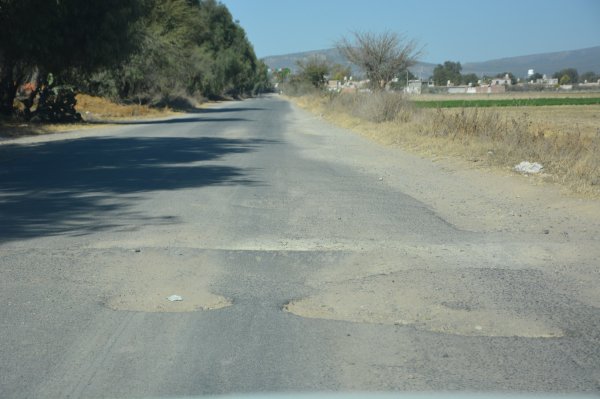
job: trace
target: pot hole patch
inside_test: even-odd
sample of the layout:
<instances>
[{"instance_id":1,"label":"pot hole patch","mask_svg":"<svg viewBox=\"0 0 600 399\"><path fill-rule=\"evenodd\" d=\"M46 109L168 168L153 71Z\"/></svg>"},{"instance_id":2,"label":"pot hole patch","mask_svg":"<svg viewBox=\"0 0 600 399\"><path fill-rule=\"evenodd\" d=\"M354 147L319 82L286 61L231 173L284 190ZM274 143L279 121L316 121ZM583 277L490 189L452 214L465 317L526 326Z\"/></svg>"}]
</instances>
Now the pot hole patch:
<instances>
[{"instance_id":1,"label":"pot hole patch","mask_svg":"<svg viewBox=\"0 0 600 399\"><path fill-rule=\"evenodd\" d=\"M110 252L102 258L107 267L103 267L102 281L106 287L104 305L111 309L146 312L188 312L219 309L232 305L232 300L212 292L211 286L220 277L220 271L215 265L215 261L205 254L189 253L183 250L174 251L165 249L146 248L142 250Z\"/></svg>"},{"instance_id":2,"label":"pot hole patch","mask_svg":"<svg viewBox=\"0 0 600 399\"><path fill-rule=\"evenodd\" d=\"M344 321L393 325L409 325L421 330L468 336L521 337L551 338L564 336L564 332L554 322L555 315L545 309L556 311L556 307L544 305L554 303L552 291L543 286L543 274L532 270L478 269L463 269L443 271L408 269L385 274L380 274L343 281L326 283L316 295L289 302L283 309L298 316Z\"/></svg>"}]
</instances>

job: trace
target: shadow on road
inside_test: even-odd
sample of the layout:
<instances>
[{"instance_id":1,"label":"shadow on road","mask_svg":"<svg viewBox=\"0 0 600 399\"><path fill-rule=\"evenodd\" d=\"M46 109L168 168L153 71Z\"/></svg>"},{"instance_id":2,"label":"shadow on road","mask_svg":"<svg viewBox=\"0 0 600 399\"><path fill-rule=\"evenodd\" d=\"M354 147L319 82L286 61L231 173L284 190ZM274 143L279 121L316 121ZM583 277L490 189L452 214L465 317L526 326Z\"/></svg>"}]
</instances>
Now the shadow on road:
<instances>
[{"instance_id":1,"label":"shadow on road","mask_svg":"<svg viewBox=\"0 0 600 399\"><path fill-rule=\"evenodd\" d=\"M156 138L114 137L91 137L82 139L47 142L30 145L5 145L0 148L0 242L59 234L80 235L108 229L131 229L143 224L167 224L179 222L172 216L148 216L132 209L132 205L139 200L143 193L161 190L173 190L218 185L253 185L258 183L247 175L249 171L233 166L209 164L207 162L218 160L229 154L239 154L255 151L261 146L276 143L268 140L254 139L247 140L204 137L197 138L163 137Z\"/></svg>"},{"instance_id":2,"label":"shadow on road","mask_svg":"<svg viewBox=\"0 0 600 399\"><path fill-rule=\"evenodd\" d=\"M225 108L195 108L186 110L186 112L194 114L201 114L222 113L236 112L253 111L258 111L265 110L265 108L257 107L227 107Z\"/></svg>"},{"instance_id":3,"label":"shadow on road","mask_svg":"<svg viewBox=\"0 0 600 399\"><path fill-rule=\"evenodd\" d=\"M169 119L149 120L136 120L114 121L105 121L87 122L94 124L104 124L127 125L142 125L165 124L186 123L209 122L251 122L250 120L242 118L216 118L194 117L177 117Z\"/></svg>"}]
</instances>

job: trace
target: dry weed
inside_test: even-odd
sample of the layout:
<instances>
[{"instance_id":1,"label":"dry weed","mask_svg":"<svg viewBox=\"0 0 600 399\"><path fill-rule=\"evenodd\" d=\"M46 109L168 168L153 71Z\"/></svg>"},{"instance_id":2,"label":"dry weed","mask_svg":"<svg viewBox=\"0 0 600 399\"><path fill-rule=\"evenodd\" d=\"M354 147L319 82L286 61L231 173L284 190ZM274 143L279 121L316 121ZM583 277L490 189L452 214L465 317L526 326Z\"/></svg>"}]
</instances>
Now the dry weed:
<instances>
[{"instance_id":1,"label":"dry weed","mask_svg":"<svg viewBox=\"0 0 600 399\"><path fill-rule=\"evenodd\" d=\"M354 130L385 144L396 144L427 154L443 154L457 156L496 167L510 168L524 160L541 163L548 177L569 187L576 192L596 197L600 196L600 131L587 129L583 133L577 122L577 108L571 108L571 123L565 123L565 114L560 112L560 120L553 120L552 114L542 107L522 110L507 108L423 109L412 107L404 97L388 93L379 96L362 94L303 99L299 105L324 115L332 122ZM594 121L598 112L591 111L590 121ZM535 112L540 112L544 118L537 118ZM582 110L590 107L580 106ZM552 110L562 109L555 106Z\"/></svg>"},{"instance_id":2,"label":"dry weed","mask_svg":"<svg viewBox=\"0 0 600 399\"><path fill-rule=\"evenodd\" d=\"M85 120L125 118L155 116L159 116L172 113L171 109L165 108L154 108L147 105L135 104L119 104L111 101L105 98L82 94L76 96L77 101L76 108L81 114Z\"/></svg>"}]
</instances>

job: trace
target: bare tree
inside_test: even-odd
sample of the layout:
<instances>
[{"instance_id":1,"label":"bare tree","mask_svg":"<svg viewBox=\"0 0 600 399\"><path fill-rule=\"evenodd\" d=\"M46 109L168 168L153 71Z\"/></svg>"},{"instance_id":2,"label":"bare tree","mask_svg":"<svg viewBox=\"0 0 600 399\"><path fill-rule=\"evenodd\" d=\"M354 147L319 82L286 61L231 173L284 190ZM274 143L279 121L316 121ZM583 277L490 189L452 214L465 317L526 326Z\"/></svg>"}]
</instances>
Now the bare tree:
<instances>
[{"instance_id":1,"label":"bare tree","mask_svg":"<svg viewBox=\"0 0 600 399\"><path fill-rule=\"evenodd\" d=\"M410 67L416 64L417 60L423 52L417 41L413 39L409 39L404 35L389 31L386 31L380 34L356 32L352 32L353 40L343 38L336 43L338 50L350 61L362 69L366 76L371 82L371 86L376 89L384 89L389 82Z\"/></svg>"}]
</instances>

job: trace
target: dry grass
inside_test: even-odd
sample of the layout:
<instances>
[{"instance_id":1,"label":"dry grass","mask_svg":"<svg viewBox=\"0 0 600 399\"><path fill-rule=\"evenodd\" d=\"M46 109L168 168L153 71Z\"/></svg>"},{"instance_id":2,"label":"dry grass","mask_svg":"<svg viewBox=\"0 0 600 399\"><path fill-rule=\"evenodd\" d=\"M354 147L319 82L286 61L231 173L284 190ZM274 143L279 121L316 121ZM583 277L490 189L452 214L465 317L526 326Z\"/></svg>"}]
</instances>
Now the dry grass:
<instances>
[{"instance_id":1,"label":"dry grass","mask_svg":"<svg viewBox=\"0 0 600 399\"><path fill-rule=\"evenodd\" d=\"M394 144L427 155L445 155L456 156L485 165L508 169L522 161L539 162L543 164L546 178L565 185L575 192L594 197L600 197L600 113L600 106L569 106L501 108L433 109L418 109L407 105L398 112L398 117L381 122L365 116L366 111L358 112L361 102L368 111L379 99L371 100L365 95L360 101L358 96L352 99L317 97L295 99L300 106L322 115L333 123L349 128L384 144Z\"/></svg>"},{"instance_id":2,"label":"dry grass","mask_svg":"<svg viewBox=\"0 0 600 399\"><path fill-rule=\"evenodd\" d=\"M151 117L159 117L175 113L169 108L155 108L147 105L133 104L117 104L105 98L92 96L83 94L78 94L76 98L77 102L76 108L85 120L102 120L111 119Z\"/></svg>"},{"instance_id":3,"label":"dry grass","mask_svg":"<svg viewBox=\"0 0 600 399\"><path fill-rule=\"evenodd\" d=\"M79 123L29 123L13 121L6 121L0 120L0 138L15 138L25 136L38 135L87 129L97 127L99 123L104 124L109 124L109 121L129 119L158 118L175 114L174 111L168 108L155 108L147 105L127 104L118 104L104 98L91 96L83 94L78 94L76 109L82 116L85 122Z\"/></svg>"}]
</instances>

